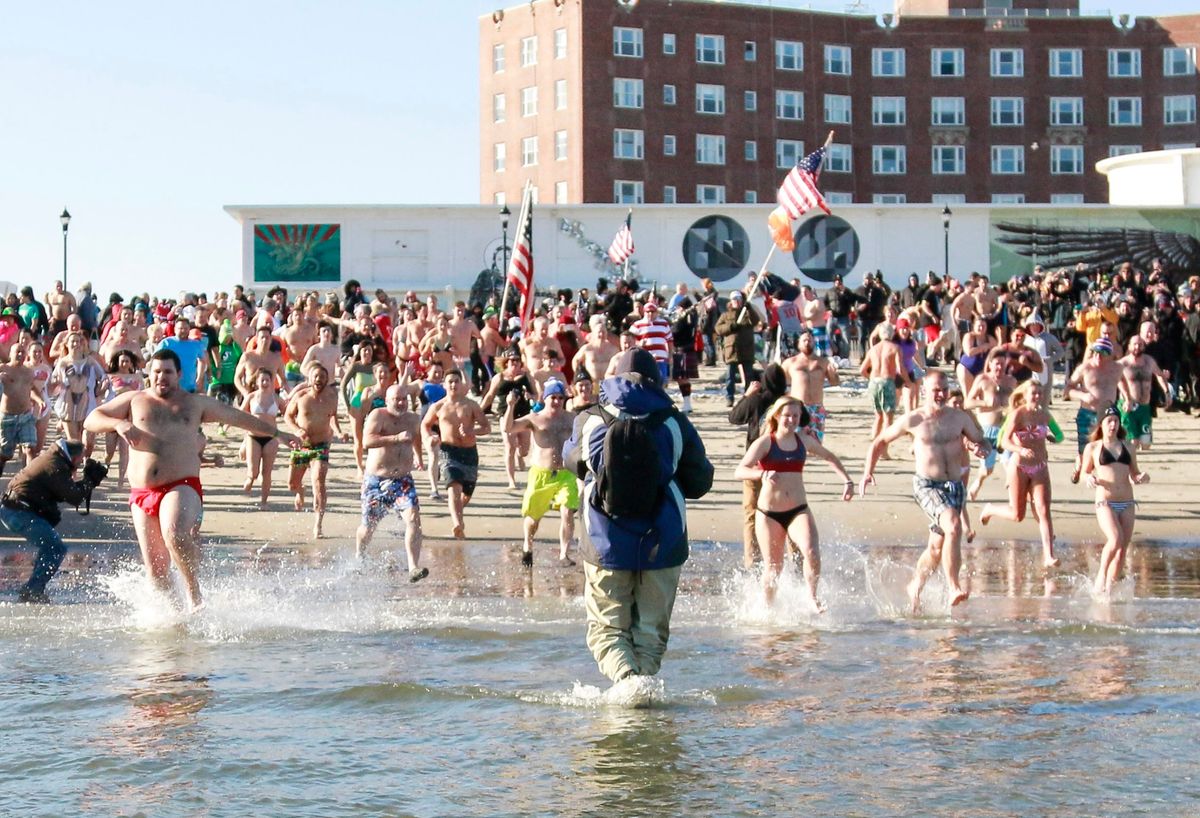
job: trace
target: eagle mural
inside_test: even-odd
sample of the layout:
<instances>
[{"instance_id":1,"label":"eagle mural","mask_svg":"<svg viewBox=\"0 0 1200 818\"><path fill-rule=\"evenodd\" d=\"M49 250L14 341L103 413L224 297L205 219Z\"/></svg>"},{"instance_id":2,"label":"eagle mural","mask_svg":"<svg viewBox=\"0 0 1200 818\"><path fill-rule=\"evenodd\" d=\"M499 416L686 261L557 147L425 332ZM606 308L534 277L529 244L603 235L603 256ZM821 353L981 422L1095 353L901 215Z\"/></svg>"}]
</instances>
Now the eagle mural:
<instances>
[{"instance_id":1,"label":"eagle mural","mask_svg":"<svg viewBox=\"0 0 1200 818\"><path fill-rule=\"evenodd\" d=\"M1072 266L1079 262L1094 267L1109 267L1128 261L1148 270L1153 259L1160 258L1167 270L1190 271L1200 268L1200 240L1186 233L1158 230L1121 228L1083 229L1042 226L999 221L995 226L1002 234L996 240L1022 256L1033 258L1045 266Z\"/></svg>"}]
</instances>

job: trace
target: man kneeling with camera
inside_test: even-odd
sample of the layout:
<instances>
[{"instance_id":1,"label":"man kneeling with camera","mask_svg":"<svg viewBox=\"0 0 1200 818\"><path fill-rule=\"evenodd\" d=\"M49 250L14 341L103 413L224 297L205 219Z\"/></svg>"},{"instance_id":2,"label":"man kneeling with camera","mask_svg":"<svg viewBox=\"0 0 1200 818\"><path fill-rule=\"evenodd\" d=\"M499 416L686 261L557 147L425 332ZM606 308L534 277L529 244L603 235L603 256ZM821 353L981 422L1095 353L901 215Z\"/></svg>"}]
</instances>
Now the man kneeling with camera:
<instances>
[{"instance_id":1,"label":"man kneeling with camera","mask_svg":"<svg viewBox=\"0 0 1200 818\"><path fill-rule=\"evenodd\" d=\"M9 531L24 537L27 542L38 549L31 577L19 592L18 599L23 602L47 602L45 587L58 569L68 549L55 529L61 518L59 503L65 502L77 507L90 499L92 491L107 474L107 467L89 458L84 464L83 442L61 439L14 476L0 501L0 523ZM74 475L83 466L83 480L74 480Z\"/></svg>"}]
</instances>

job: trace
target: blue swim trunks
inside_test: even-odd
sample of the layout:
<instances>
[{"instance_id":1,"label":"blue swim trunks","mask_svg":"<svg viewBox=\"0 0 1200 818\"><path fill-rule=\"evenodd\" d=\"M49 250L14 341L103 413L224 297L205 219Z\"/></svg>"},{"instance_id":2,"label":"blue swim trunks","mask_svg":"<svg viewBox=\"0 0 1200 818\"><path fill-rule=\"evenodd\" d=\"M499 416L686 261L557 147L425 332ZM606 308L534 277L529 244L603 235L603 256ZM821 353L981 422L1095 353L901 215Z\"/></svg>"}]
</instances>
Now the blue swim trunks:
<instances>
[{"instance_id":1,"label":"blue swim trunks","mask_svg":"<svg viewBox=\"0 0 1200 818\"><path fill-rule=\"evenodd\" d=\"M367 474L364 478L361 497L362 509L362 521L364 526L373 527L393 509L398 509L402 512L412 509L419 510L419 503L417 491L411 475L407 475L397 478L380 477Z\"/></svg>"},{"instance_id":2,"label":"blue swim trunks","mask_svg":"<svg viewBox=\"0 0 1200 818\"><path fill-rule=\"evenodd\" d=\"M1089 441L1090 435L1096 426L1097 422L1097 412L1082 407L1078 409L1076 417L1078 450L1081 454L1086 447Z\"/></svg>"}]
</instances>

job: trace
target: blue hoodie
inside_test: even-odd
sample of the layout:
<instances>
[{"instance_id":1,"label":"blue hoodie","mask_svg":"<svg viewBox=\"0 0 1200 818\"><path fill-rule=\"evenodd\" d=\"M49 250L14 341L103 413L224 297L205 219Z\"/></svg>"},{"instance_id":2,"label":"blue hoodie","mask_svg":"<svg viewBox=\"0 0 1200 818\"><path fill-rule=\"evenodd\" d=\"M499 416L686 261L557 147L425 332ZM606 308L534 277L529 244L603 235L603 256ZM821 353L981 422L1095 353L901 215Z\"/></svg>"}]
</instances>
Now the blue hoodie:
<instances>
[{"instance_id":1,"label":"blue hoodie","mask_svg":"<svg viewBox=\"0 0 1200 818\"><path fill-rule=\"evenodd\" d=\"M703 443L689 420L674 408L670 399L660 387L643 381L639 375L623 375L607 379L601 383L600 403L577 416L573 436L564 447L567 463L573 464L584 483L581 507L584 531L580 553L588 563L610 570L652 570L681 566L688 557L685 498L698 499L712 487L713 468L706 456ZM667 409L667 419L650 430L659 451L661 470L652 478L663 490L663 499L654 517L643 520L624 518L616 520L606 516L593 502L597 475L602 471L606 425L604 415L641 418Z\"/></svg>"}]
</instances>

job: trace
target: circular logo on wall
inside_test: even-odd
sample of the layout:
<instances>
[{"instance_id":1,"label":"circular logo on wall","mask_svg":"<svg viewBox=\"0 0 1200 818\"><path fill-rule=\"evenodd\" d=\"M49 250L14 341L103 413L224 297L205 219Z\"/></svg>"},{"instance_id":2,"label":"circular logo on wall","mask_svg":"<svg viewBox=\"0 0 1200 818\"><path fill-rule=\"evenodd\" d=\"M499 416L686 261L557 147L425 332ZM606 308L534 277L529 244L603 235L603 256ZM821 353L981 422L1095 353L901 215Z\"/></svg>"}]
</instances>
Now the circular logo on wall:
<instances>
[{"instance_id":1,"label":"circular logo on wall","mask_svg":"<svg viewBox=\"0 0 1200 818\"><path fill-rule=\"evenodd\" d=\"M835 275L845 276L851 272L858 261L860 250L859 238L851 225L837 216L822 215L810 219L801 224L795 234L795 248L792 254L797 268L806 276L820 282L832 282Z\"/></svg>"},{"instance_id":2,"label":"circular logo on wall","mask_svg":"<svg viewBox=\"0 0 1200 818\"><path fill-rule=\"evenodd\" d=\"M744 271L749 257L749 238L744 228L735 219L720 215L710 215L697 220L685 233L682 246L683 259L688 268L698 277L720 282L730 280Z\"/></svg>"}]
</instances>

